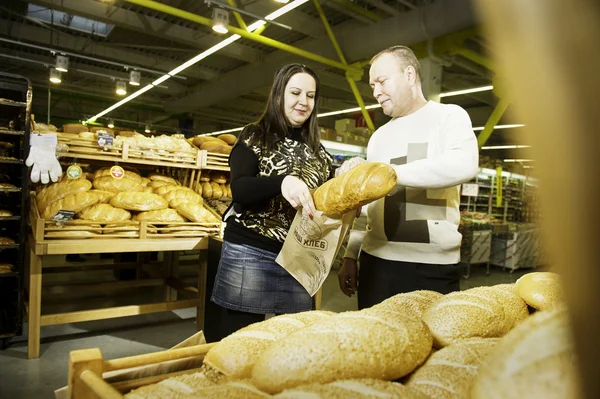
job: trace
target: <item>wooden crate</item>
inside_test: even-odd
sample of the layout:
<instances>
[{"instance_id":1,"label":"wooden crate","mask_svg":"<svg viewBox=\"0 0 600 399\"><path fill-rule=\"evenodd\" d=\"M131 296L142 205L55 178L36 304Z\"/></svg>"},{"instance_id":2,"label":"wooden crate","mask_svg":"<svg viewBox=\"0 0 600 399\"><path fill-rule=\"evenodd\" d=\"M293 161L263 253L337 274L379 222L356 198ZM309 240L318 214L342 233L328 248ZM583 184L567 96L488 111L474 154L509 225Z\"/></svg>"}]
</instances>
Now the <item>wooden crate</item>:
<instances>
[{"instance_id":1,"label":"wooden crate","mask_svg":"<svg viewBox=\"0 0 600 399\"><path fill-rule=\"evenodd\" d=\"M43 219L39 212L34 194L32 192L31 196L30 219L33 236L37 244L49 240L94 240L115 238L131 240L140 239L154 239L187 238L217 236L221 233L221 216L207 204L203 205L211 214L217 218L218 222L169 222L127 221L111 223L109 228L99 223L90 222L99 227L91 227L87 225L81 225L74 222L69 222L59 225L55 221ZM47 233L59 231L80 232L95 232L98 236L80 237L53 237Z\"/></svg>"},{"instance_id":2,"label":"wooden crate","mask_svg":"<svg viewBox=\"0 0 600 399\"><path fill-rule=\"evenodd\" d=\"M95 139L73 138L59 137L58 141L69 146L69 151L61 152L60 156L73 158L113 162L125 162L135 164L164 167L185 168L200 169L207 165L207 152L196 148L192 148L188 151L173 152L165 150L156 150L133 148L126 141L121 148L111 147L100 147Z\"/></svg>"}]
</instances>

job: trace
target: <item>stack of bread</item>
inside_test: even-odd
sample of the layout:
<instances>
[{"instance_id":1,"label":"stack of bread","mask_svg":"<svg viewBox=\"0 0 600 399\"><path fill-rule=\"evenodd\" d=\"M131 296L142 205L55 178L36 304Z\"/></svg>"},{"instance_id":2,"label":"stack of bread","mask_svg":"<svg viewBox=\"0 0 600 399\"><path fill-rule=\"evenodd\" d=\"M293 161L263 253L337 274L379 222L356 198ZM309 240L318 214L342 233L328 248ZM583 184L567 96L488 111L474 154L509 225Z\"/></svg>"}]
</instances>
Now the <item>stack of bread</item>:
<instances>
[{"instance_id":1,"label":"stack of bread","mask_svg":"<svg viewBox=\"0 0 600 399\"><path fill-rule=\"evenodd\" d=\"M191 139L191 142L197 147L202 150L206 150L208 152L228 155L231 153L233 146L237 140L237 136L230 134L223 134L216 137L212 136L197 136Z\"/></svg>"},{"instance_id":2,"label":"stack of bread","mask_svg":"<svg viewBox=\"0 0 600 399\"><path fill-rule=\"evenodd\" d=\"M67 227L74 225L78 228L50 227L47 237L63 238L96 237L100 234L122 237L139 237L139 222L146 221L149 225L148 233L162 233L174 236L191 236L206 235L207 231L218 233L217 227L220 220L204 206L202 197L191 189L183 186L174 178L154 173L145 178L133 171L126 171L121 178L114 178L109 169L100 169L93 174L91 182L84 174L78 179L62 179L57 183L45 187L37 193L36 199L40 216L50 221L60 210L76 212L76 217ZM209 227L196 225L199 223L211 223Z\"/></svg>"},{"instance_id":3,"label":"stack of bread","mask_svg":"<svg viewBox=\"0 0 600 399\"><path fill-rule=\"evenodd\" d=\"M515 283L475 288L446 295L428 291L419 291L397 295L371 308L338 314L316 311L277 316L237 331L213 346L205 356L202 372L173 378L132 391L125 397L133 399L166 397L221 398L227 397L328 398L406 398L426 399L469 398L477 399L516 398L579 398L568 319L562 300L560 278L554 273L529 273Z\"/></svg>"},{"instance_id":4,"label":"stack of bread","mask_svg":"<svg viewBox=\"0 0 600 399\"><path fill-rule=\"evenodd\" d=\"M200 179L201 191L202 196L204 199L225 200L223 201L230 200L232 197L229 179L229 173L221 171L202 171Z\"/></svg>"}]
</instances>

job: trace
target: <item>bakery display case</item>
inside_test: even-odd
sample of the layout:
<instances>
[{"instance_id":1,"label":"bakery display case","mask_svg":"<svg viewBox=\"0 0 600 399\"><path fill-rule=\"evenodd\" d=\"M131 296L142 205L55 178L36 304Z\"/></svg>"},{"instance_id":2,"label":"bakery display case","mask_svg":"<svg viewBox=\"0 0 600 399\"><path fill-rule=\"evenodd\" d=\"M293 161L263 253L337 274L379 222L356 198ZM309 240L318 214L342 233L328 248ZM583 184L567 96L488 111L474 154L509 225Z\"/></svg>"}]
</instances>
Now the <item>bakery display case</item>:
<instances>
[{"instance_id":1,"label":"bakery display case","mask_svg":"<svg viewBox=\"0 0 600 399\"><path fill-rule=\"evenodd\" d=\"M24 258L26 243L26 210L28 194L28 182L27 169L24 163L28 153L29 143L29 127L32 93L31 84L26 77L0 72L0 347L5 348L12 336L20 335L22 330L22 286Z\"/></svg>"}]
</instances>

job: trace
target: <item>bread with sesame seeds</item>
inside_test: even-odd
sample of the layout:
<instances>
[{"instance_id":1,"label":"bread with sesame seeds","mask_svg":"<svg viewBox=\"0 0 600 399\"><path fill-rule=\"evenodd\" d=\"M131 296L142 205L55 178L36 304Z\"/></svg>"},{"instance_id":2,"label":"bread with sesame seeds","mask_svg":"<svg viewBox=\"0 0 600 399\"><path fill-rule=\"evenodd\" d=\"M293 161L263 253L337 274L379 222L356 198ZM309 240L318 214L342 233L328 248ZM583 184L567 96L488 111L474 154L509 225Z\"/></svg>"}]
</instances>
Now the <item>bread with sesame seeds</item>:
<instances>
[{"instance_id":1,"label":"bread with sesame seeds","mask_svg":"<svg viewBox=\"0 0 600 399\"><path fill-rule=\"evenodd\" d=\"M286 390L274 397L278 399L365 399L387 398L410 399L429 399L426 395L406 387L399 383L373 379L355 379L353 380L341 380L325 384L312 384L300 386L292 389Z\"/></svg>"},{"instance_id":2,"label":"bread with sesame seeds","mask_svg":"<svg viewBox=\"0 0 600 399\"><path fill-rule=\"evenodd\" d=\"M259 357L252 371L252 380L255 386L265 392L276 393L308 383L326 383L341 379L370 378L386 380L395 380L408 374L425 361L431 350L432 338L427 326L420 320L395 312L370 308L360 311L344 312L314 323L275 342Z\"/></svg>"},{"instance_id":3,"label":"bread with sesame seeds","mask_svg":"<svg viewBox=\"0 0 600 399\"><path fill-rule=\"evenodd\" d=\"M393 296L374 306L372 308L399 312L409 316L413 316L418 319L421 319L424 312L436 301L440 299L443 295L437 292L426 290L420 290L411 292L398 294Z\"/></svg>"}]
</instances>

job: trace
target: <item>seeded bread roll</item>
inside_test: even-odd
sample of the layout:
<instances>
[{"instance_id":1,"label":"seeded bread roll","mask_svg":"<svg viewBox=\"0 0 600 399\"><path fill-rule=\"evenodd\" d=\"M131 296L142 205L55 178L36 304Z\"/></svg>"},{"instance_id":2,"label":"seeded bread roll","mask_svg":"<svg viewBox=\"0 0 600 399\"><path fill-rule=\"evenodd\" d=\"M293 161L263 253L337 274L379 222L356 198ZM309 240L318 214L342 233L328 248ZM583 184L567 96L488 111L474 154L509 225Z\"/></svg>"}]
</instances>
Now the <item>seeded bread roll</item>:
<instances>
[{"instance_id":1,"label":"seeded bread roll","mask_svg":"<svg viewBox=\"0 0 600 399\"><path fill-rule=\"evenodd\" d=\"M67 179L57 183L53 184L44 188L37 194L36 199L39 211L43 212L48 205L53 202L73 194L90 190L92 187L92 183L85 179L77 179L73 180Z\"/></svg>"},{"instance_id":2,"label":"seeded bread roll","mask_svg":"<svg viewBox=\"0 0 600 399\"><path fill-rule=\"evenodd\" d=\"M470 393L470 399L510 399L515 398L576 399L584 397L577 391L578 376L567 311L560 307L553 310L536 312L506 335L496 346L480 367L479 372L473 383Z\"/></svg>"},{"instance_id":3,"label":"seeded bread roll","mask_svg":"<svg viewBox=\"0 0 600 399\"><path fill-rule=\"evenodd\" d=\"M94 188L101 190L115 192L113 193L128 192L142 192L145 188L140 184L134 181L126 178L116 179L112 177L101 177L93 181Z\"/></svg>"},{"instance_id":4,"label":"seeded bread roll","mask_svg":"<svg viewBox=\"0 0 600 399\"><path fill-rule=\"evenodd\" d=\"M156 194L148 193L125 192L121 192L111 199L110 204L115 207L133 211L148 211L166 209L168 206L168 202L162 197Z\"/></svg>"},{"instance_id":5,"label":"seeded bread roll","mask_svg":"<svg viewBox=\"0 0 600 399\"><path fill-rule=\"evenodd\" d=\"M431 351L432 337L427 327L422 321L394 312L371 308L356 312L345 312L317 322L273 343L258 359L252 371L252 380L257 387L265 392L274 393L308 383L326 383L341 379L372 378L387 380L395 380L408 374L425 361Z\"/></svg>"},{"instance_id":6,"label":"seeded bread roll","mask_svg":"<svg viewBox=\"0 0 600 399\"><path fill-rule=\"evenodd\" d=\"M82 210L99 202L99 197L95 194L87 192L78 192L80 193L73 194L54 202L44 210L42 217L45 219L52 219L60 210L78 212L82 211Z\"/></svg>"},{"instance_id":7,"label":"seeded bread roll","mask_svg":"<svg viewBox=\"0 0 600 399\"><path fill-rule=\"evenodd\" d=\"M427 309L423 315L423 320L428 326L434 338L434 347L439 348L444 347L461 340L475 337L486 338L502 337L513 325L514 320L505 315L504 306L490 288L477 287L469 290L458 292L453 292L444 296Z\"/></svg>"},{"instance_id":8,"label":"seeded bread roll","mask_svg":"<svg viewBox=\"0 0 600 399\"><path fill-rule=\"evenodd\" d=\"M388 398L413 399L430 399L418 391L409 388L399 383L373 379L356 379L354 380L341 380L325 384L313 384L305 385L284 391L274 397L278 399L363 399Z\"/></svg>"},{"instance_id":9,"label":"seeded bread roll","mask_svg":"<svg viewBox=\"0 0 600 399\"><path fill-rule=\"evenodd\" d=\"M436 301L440 299L443 295L437 292L425 290L420 290L407 293L398 294L385 300L377 305L373 306L373 308L397 312L404 314L406 316L415 318L421 320L423 313Z\"/></svg>"},{"instance_id":10,"label":"seeded bread roll","mask_svg":"<svg viewBox=\"0 0 600 399\"><path fill-rule=\"evenodd\" d=\"M559 274L548 272L532 272L525 275L518 279L515 285L516 292L528 305L538 310L548 310L560 305L564 304L562 284Z\"/></svg>"},{"instance_id":11,"label":"seeded bread roll","mask_svg":"<svg viewBox=\"0 0 600 399\"><path fill-rule=\"evenodd\" d=\"M389 165L384 163L366 162L355 167L340 176L330 180L315 190L313 197L316 209L322 211L325 215L338 216L383 197L392 191L397 184L397 176L395 170Z\"/></svg>"},{"instance_id":12,"label":"seeded bread roll","mask_svg":"<svg viewBox=\"0 0 600 399\"><path fill-rule=\"evenodd\" d=\"M78 217L96 222L105 224L108 223L115 223L125 221L131 219L131 214L127 210L116 208L109 204L97 204L92 206L85 209L78 214Z\"/></svg>"},{"instance_id":13,"label":"seeded bread roll","mask_svg":"<svg viewBox=\"0 0 600 399\"><path fill-rule=\"evenodd\" d=\"M211 372L207 376L214 379L236 379L249 378L252 374L252 369L258 357L274 342L314 322L331 317L333 313L320 311L309 311L300 313L277 316L261 322L243 328L223 339L210 349L204 360L205 367Z\"/></svg>"},{"instance_id":14,"label":"seeded bread roll","mask_svg":"<svg viewBox=\"0 0 600 399\"><path fill-rule=\"evenodd\" d=\"M421 392L431 399L458 399L467 398L472 382L478 371L479 366L500 340L496 338L474 338L450 345L432 354L423 365L412 374L406 383L407 387Z\"/></svg>"},{"instance_id":15,"label":"seeded bread roll","mask_svg":"<svg viewBox=\"0 0 600 399\"><path fill-rule=\"evenodd\" d=\"M509 329L511 329L524 320L529 317L529 312L526 303L518 296L513 287L509 289L506 287L493 286L488 288L497 298L502 305L506 316L508 320Z\"/></svg>"}]
</instances>

